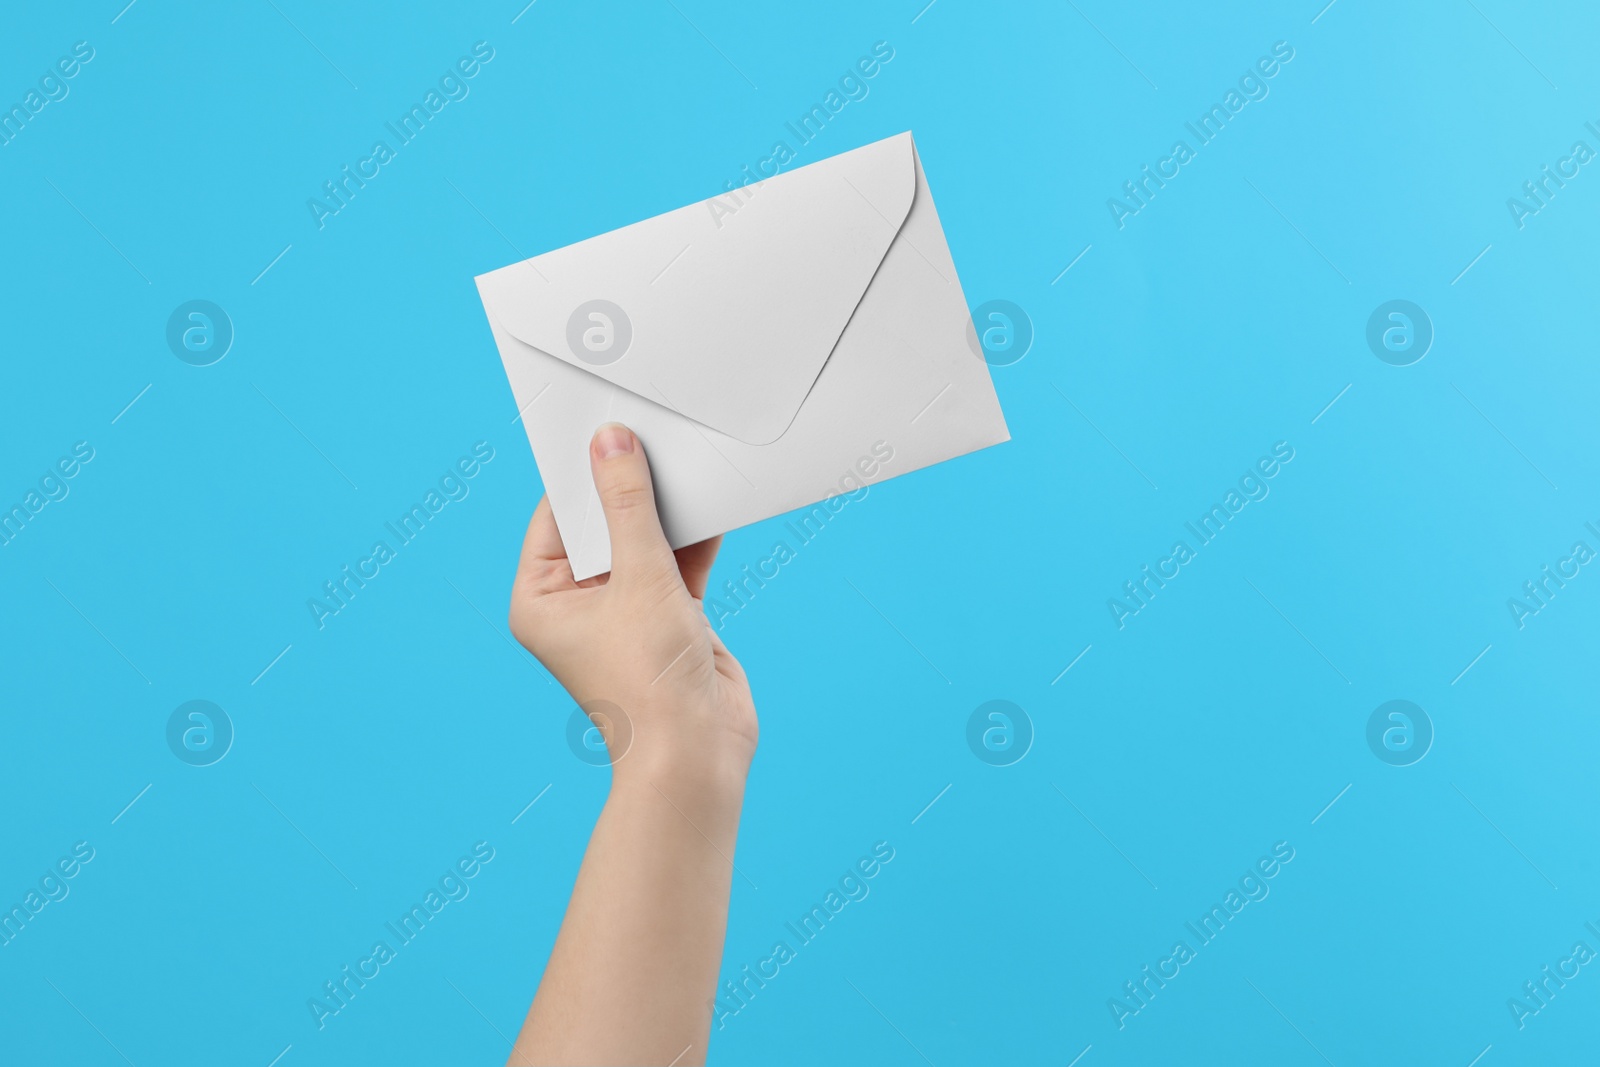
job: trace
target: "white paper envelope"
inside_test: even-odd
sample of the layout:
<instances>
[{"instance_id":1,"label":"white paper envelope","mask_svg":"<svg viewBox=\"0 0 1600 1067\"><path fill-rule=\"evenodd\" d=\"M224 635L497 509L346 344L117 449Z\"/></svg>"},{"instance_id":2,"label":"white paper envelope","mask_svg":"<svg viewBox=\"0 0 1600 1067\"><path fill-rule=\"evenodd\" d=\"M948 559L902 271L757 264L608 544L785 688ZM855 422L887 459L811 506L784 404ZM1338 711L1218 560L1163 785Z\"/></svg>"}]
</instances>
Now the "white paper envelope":
<instances>
[{"instance_id":1,"label":"white paper envelope","mask_svg":"<svg viewBox=\"0 0 1600 1067\"><path fill-rule=\"evenodd\" d=\"M622 421L638 434L649 458L664 531L674 548L1010 439L988 370L973 337L968 309L910 133L905 133L483 275L475 279L576 579L610 570L609 541L586 450L596 426Z\"/></svg>"}]
</instances>

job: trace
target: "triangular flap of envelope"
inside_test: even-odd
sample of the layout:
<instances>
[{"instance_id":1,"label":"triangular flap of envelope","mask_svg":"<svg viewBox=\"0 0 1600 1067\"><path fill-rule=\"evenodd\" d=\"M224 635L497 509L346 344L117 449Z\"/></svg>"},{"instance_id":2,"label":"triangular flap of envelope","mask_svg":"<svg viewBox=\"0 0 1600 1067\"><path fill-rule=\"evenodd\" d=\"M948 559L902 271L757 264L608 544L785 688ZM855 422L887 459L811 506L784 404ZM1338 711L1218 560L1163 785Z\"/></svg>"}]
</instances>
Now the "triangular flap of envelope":
<instances>
[{"instance_id":1,"label":"triangular flap of envelope","mask_svg":"<svg viewBox=\"0 0 1600 1067\"><path fill-rule=\"evenodd\" d=\"M761 184L669 212L478 277L485 308L518 340L749 445L769 444L781 437L795 417L910 210L916 187L911 134L904 133L766 180Z\"/></svg>"}]
</instances>

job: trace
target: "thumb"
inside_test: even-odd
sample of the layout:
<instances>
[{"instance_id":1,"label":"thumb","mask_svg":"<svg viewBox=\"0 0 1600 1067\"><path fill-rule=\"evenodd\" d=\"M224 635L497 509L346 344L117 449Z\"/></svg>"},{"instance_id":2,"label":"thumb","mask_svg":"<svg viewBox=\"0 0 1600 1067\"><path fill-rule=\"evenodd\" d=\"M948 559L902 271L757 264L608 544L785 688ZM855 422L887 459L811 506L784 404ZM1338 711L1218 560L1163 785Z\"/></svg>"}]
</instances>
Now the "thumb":
<instances>
[{"instance_id":1,"label":"thumb","mask_svg":"<svg viewBox=\"0 0 1600 1067\"><path fill-rule=\"evenodd\" d=\"M673 558L658 517L649 467L640 441L630 429L618 423L607 423L598 428L590 444L590 457L594 480L607 522L612 554L612 578L630 581L674 571Z\"/></svg>"}]
</instances>

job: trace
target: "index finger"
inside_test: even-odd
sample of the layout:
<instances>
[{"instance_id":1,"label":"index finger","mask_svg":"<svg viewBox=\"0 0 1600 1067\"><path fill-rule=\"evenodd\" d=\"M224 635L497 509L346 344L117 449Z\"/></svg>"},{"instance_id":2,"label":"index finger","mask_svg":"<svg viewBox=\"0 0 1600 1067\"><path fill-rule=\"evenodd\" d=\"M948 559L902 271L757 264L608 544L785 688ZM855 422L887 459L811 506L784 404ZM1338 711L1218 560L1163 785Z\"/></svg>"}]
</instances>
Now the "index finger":
<instances>
[{"instance_id":1,"label":"index finger","mask_svg":"<svg viewBox=\"0 0 1600 1067\"><path fill-rule=\"evenodd\" d=\"M525 573L541 562L566 559L567 555L557 527L547 495L541 498L533 515L526 533L519 562L519 573Z\"/></svg>"}]
</instances>

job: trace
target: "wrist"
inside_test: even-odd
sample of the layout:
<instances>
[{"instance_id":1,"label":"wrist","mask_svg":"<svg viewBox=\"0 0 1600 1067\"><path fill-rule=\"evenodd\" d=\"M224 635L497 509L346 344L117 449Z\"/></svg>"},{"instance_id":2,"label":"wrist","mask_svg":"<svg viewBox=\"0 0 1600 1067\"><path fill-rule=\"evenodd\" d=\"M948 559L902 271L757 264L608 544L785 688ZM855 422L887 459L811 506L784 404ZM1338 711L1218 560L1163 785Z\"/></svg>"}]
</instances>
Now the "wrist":
<instances>
[{"instance_id":1,"label":"wrist","mask_svg":"<svg viewBox=\"0 0 1600 1067\"><path fill-rule=\"evenodd\" d=\"M735 825L742 806L751 753L728 747L650 743L655 739L639 737L630 751L612 766L613 777L607 805L659 804L666 800L694 823L708 820L721 824L731 817Z\"/></svg>"},{"instance_id":2,"label":"wrist","mask_svg":"<svg viewBox=\"0 0 1600 1067\"><path fill-rule=\"evenodd\" d=\"M687 752L644 745L638 745L621 760L612 765L613 774L611 791L659 788L675 798L680 793L695 796L705 803L738 808L741 804L748 775L749 757L736 752L708 753L703 749Z\"/></svg>"},{"instance_id":3,"label":"wrist","mask_svg":"<svg viewBox=\"0 0 1600 1067\"><path fill-rule=\"evenodd\" d=\"M708 700L661 693L653 698L634 698L621 703L597 698L581 704L601 733L610 752L614 791L620 786L653 782L664 788L670 785L722 803L739 804L756 745L754 729L740 729L738 710L714 699Z\"/></svg>"}]
</instances>

